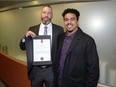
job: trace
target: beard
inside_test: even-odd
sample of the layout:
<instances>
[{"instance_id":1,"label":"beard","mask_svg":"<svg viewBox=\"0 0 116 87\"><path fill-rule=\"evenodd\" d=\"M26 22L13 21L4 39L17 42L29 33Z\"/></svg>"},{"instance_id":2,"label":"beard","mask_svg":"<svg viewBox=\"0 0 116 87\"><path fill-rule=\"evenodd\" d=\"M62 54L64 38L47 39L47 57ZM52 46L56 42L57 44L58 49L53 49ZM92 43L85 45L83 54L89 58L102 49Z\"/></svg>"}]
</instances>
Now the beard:
<instances>
[{"instance_id":1,"label":"beard","mask_svg":"<svg viewBox=\"0 0 116 87\"><path fill-rule=\"evenodd\" d=\"M43 24L47 25L48 24L51 22L51 19L47 17L43 17L45 18L41 18Z\"/></svg>"},{"instance_id":2,"label":"beard","mask_svg":"<svg viewBox=\"0 0 116 87\"><path fill-rule=\"evenodd\" d=\"M66 30L71 33L72 32L74 31L72 30Z\"/></svg>"},{"instance_id":3,"label":"beard","mask_svg":"<svg viewBox=\"0 0 116 87\"><path fill-rule=\"evenodd\" d=\"M72 30L73 24L67 24L66 26L67 28L68 33L69 32L73 32L73 28Z\"/></svg>"}]
</instances>

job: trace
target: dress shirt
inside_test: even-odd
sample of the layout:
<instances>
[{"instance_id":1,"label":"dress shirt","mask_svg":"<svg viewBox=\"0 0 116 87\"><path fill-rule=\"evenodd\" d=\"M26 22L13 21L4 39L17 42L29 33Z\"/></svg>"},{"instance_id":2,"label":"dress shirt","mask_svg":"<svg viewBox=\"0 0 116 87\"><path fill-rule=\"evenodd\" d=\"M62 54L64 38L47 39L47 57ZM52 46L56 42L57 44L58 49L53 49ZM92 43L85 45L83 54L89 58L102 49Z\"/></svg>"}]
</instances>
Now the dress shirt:
<instances>
[{"instance_id":1,"label":"dress shirt","mask_svg":"<svg viewBox=\"0 0 116 87\"><path fill-rule=\"evenodd\" d=\"M65 37L62 48L60 58L59 65L58 70L59 68L59 74L58 87L61 87L62 75L63 70L64 66L64 64L68 50L73 38L75 34L76 33L72 34L71 36L67 36L67 35L66 33Z\"/></svg>"},{"instance_id":2,"label":"dress shirt","mask_svg":"<svg viewBox=\"0 0 116 87\"><path fill-rule=\"evenodd\" d=\"M41 21L39 32L38 35L44 35L44 27L47 26L47 35L50 35L51 37L51 43L52 41L52 23L47 24L49 25L44 25ZM23 36L22 41L23 42L25 42L25 38Z\"/></svg>"},{"instance_id":3,"label":"dress shirt","mask_svg":"<svg viewBox=\"0 0 116 87\"><path fill-rule=\"evenodd\" d=\"M44 27L47 26L47 35L50 35L51 37L51 42L52 40L52 23L47 24L49 25L44 25L41 21L39 32L38 36L39 35L44 35Z\"/></svg>"}]
</instances>

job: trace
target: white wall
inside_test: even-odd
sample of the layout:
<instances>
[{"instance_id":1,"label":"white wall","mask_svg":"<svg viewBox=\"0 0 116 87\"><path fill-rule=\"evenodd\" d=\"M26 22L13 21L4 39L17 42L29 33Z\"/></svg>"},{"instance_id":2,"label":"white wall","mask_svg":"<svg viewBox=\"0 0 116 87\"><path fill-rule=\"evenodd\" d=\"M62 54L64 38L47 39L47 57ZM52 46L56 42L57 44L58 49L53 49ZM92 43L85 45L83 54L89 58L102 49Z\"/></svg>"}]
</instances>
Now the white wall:
<instances>
[{"instance_id":1,"label":"white wall","mask_svg":"<svg viewBox=\"0 0 116 87\"><path fill-rule=\"evenodd\" d=\"M84 32L85 32L92 36L95 40L97 45L99 57L101 62L100 63L100 71L101 75L99 80L101 84L102 83L114 86L116 86L116 62L115 64L116 58L116 33L116 12L115 7L116 9L116 1L103 1L99 2L93 2L79 3L61 4L56 5L52 5L54 13L54 15L53 22L63 26L63 20L61 15L64 9L67 8L75 8L79 10L81 15L80 18L80 26ZM20 50L19 45L20 38L23 36L30 26L38 24L40 21L40 8L42 7L33 7L31 8L26 8L21 10L19 9L8 11L0 13L0 39L1 49L2 51L2 47L6 46L8 49L8 55L12 56L18 59L26 61L26 59L25 52Z\"/></svg>"}]
</instances>

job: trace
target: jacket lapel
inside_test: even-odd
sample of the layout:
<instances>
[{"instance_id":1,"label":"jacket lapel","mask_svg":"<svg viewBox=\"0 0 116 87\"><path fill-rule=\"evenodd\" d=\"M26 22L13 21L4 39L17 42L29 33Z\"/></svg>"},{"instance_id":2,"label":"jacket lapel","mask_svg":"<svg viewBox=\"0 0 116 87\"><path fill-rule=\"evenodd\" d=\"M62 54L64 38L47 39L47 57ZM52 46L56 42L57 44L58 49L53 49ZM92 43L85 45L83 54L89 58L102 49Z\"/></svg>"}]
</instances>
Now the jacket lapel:
<instances>
[{"instance_id":1,"label":"jacket lapel","mask_svg":"<svg viewBox=\"0 0 116 87\"><path fill-rule=\"evenodd\" d=\"M66 58L68 58L66 60L66 64L67 62L69 66L67 68L68 71L69 69L68 73L70 76L71 70L72 72L75 64L75 59L71 59L70 55L71 56L70 54L75 48L78 44L80 40L82 37L82 30L79 28L74 37L69 48Z\"/></svg>"},{"instance_id":2,"label":"jacket lapel","mask_svg":"<svg viewBox=\"0 0 116 87\"><path fill-rule=\"evenodd\" d=\"M55 30L54 27L55 29L54 24L52 24L52 43L53 43L55 39L54 40L55 36L56 30L55 32L56 28Z\"/></svg>"},{"instance_id":3,"label":"jacket lapel","mask_svg":"<svg viewBox=\"0 0 116 87\"><path fill-rule=\"evenodd\" d=\"M36 34L37 36L39 34L40 24L38 25L36 31L37 29Z\"/></svg>"},{"instance_id":4,"label":"jacket lapel","mask_svg":"<svg viewBox=\"0 0 116 87\"><path fill-rule=\"evenodd\" d=\"M73 50L76 45L78 45L79 41L81 38L82 31L79 29L81 28L79 28L76 33L72 41L70 47L69 45L68 53L66 54L68 54Z\"/></svg>"}]
</instances>

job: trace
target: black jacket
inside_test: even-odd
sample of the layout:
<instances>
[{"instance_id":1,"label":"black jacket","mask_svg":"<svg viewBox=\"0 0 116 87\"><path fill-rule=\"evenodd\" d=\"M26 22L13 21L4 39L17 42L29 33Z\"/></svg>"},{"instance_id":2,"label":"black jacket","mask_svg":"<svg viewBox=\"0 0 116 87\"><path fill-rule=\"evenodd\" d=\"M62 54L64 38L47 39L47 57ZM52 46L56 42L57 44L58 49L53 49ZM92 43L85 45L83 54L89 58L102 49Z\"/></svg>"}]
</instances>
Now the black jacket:
<instances>
[{"instance_id":1,"label":"black jacket","mask_svg":"<svg viewBox=\"0 0 116 87\"><path fill-rule=\"evenodd\" d=\"M52 62L54 62L54 58L56 58L54 56L56 55L57 45L57 36L62 33L63 33L63 27L61 27L55 24L52 24L52 34L53 32L52 39L52 49L51 50ZM32 79L34 76L33 77L34 73L35 71L36 73L36 69L32 69L37 67L33 67L33 65L30 61L29 63L29 59L27 59L28 69L28 74L30 79ZM39 25L33 26L28 29L33 32L37 35L38 35L39 31L40 23ZM27 49L26 48L25 43L24 41L23 43L21 38L20 44L20 48L23 50ZM24 36L24 38L25 38L25 37Z\"/></svg>"},{"instance_id":2,"label":"black jacket","mask_svg":"<svg viewBox=\"0 0 116 87\"><path fill-rule=\"evenodd\" d=\"M86 34L79 28L76 33L72 41L70 46L69 47L67 55L65 60L63 73L62 78L62 87L96 87L98 81L99 75L99 61L97 52L96 47L96 45L93 39L93 38ZM54 65L55 77L55 82L57 85L58 79L58 65L60 56L63 43L65 37L65 33L61 35L58 38L58 53L55 61L53 67ZM56 85L55 87L57 87Z\"/></svg>"}]
</instances>

